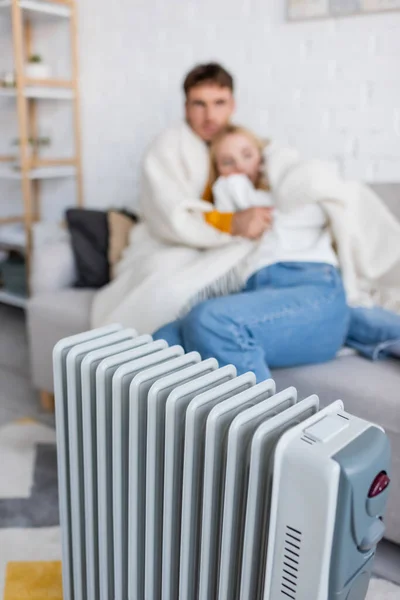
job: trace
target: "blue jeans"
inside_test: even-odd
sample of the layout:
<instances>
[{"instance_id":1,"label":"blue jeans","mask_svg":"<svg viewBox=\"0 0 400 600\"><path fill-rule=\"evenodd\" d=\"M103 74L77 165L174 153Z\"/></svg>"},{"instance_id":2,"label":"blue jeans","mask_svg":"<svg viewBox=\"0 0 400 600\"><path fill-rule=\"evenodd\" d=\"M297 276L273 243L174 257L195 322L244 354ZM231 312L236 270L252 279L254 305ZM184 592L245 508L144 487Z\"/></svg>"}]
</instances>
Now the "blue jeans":
<instances>
[{"instance_id":1,"label":"blue jeans","mask_svg":"<svg viewBox=\"0 0 400 600\"><path fill-rule=\"evenodd\" d=\"M349 311L341 278L337 270L331 265L320 263L287 262L274 264L255 273L247 282L244 290L240 293L208 300L194 307L186 316L163 327L154 334L154 339L164 339L171 345L180 344L187 352L197 350L203 360L214 356L221 366L234 363L240 375L250 370L255 373L259 382L271 377L269 367L287 367L297 365L323 362L332 359L343 344L346 337L349 321Z\"/></svg>"},{"instance_id":2,"label":"blue jeans","mask_svg":"<svg viewBox=\"0 0 400 600\"><path fill-rule=\"evenodd\" d=\"M350 310L350 324L346 344L355 349L364 356L373 360L376 360L390 356L400 358L400 315L377 306L369 308L359 307L352 307Z\"/></svg>"}]
</instances>

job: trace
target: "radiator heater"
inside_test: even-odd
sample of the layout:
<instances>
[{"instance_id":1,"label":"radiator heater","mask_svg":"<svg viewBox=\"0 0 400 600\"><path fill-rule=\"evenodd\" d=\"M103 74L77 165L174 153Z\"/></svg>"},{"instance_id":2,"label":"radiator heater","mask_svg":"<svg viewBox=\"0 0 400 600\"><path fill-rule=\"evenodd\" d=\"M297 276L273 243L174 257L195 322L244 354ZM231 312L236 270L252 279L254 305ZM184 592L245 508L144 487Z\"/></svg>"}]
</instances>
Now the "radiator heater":
<instances>
[{"instance_id":1,"label":"radiator heater","mask_svg":"<svg viewBox=\"0 0 400 600\"><path fill-rule=\"evenodd\" d=\"M296 389L292 387L277 393L272 380L257 384L253 372L238 376L233 365L220 368L215 358L202 361L198 352L185 354L182 348L113 325L61 340L53 349L63 567L63 600L364 600L377 544L384 532L383 517L388 492L390 451L387 437L381 428L346 413L340 399L321 411L317 395L298 401Z\"/></svg>"}]
</instances>

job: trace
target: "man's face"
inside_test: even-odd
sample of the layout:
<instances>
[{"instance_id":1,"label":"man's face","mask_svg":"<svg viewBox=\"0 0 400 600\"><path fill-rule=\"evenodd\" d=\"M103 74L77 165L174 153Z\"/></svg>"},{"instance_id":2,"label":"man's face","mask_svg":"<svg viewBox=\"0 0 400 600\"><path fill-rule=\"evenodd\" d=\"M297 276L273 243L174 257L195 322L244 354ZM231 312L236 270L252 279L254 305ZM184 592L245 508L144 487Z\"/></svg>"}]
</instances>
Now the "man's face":
<instances>
[{"instance_id":1,"label":"man's face","mask_svg":"<svg viewBox=\"0 0 400 600\"><path fill-rule=\"evenodd\" d=\"M222 87L218 85L205 83L190 89L188 95L186 102L186 119L196 134L206 142L208 142L228 124L235 108L235 104L232 92L228 87Z\"/></svg>"}]
</instances>

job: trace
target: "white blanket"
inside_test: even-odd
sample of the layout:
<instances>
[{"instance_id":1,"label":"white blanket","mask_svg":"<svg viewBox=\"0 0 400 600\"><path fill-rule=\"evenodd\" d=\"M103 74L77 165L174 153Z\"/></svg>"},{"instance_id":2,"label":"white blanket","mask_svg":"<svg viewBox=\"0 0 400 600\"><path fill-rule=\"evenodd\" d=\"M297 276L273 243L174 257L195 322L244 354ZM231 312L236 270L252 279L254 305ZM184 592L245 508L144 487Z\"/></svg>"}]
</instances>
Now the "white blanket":
<instances>
[{"instance_id":1,"label":"white blanket","mask_svg":"<svg viewBox=\"0 0 400 600\"><path fill-rule=\"evenodd\" d=\"M252 242L223 233L206 223L204 213L213 209L211 204L200 199L208 178L209 166L208 146L183 123L164 132L153 144L144 159L140 211L144 222L133 229L130 244L116 270L116 279L96 294L92 311L92 325L96 327L104 323L118 322L133 327L140 333L151 332L178 316L184 307L192 304L192 298L227 293L240 287L239 265L254 247Z\"/></svg>"},{"instance_id":2,"label":"white blanket","mask_svg":"<svg viewBox=\"0 0 400 600\"><path fill-rule=\"evenodd\" d=\"M244 283L244 265L256 243L220 232L205 222L204 213L213 209L212 205L200 199L207 180L209 166L208 147L183 123L164 132L153 144L144 159L142 188L140 206L144 222L133 229L130 245L118 266L115 280L97 293L93 304L92 325L96 327L113 321L132 327L140 333L151 332L177 317L194 303L208 297L238 291ZM321 202L329 216L347 291L351 303L365 303L374 299L393 308L400 308L400 225L371 190L358 184L343 182L332 165L318 161L302 161L296 151L274 144L267 149L266 164L277 207L283 211L290 211L308 202Z\"/></svg>"},{"instance_id":3,"label":"white blanket","mask_svg":"<svg viewBox=\"0 0 400 600\"><path fill-rule=\"evenodd\" d=\"M294 210L283 212L275 208L273 193L257 189L245 174L235 174L228 177L219 177L213 187L214 205L217 211L234 212L256 206L263 206L274 207L271 226L261 237L256 249L249 257L245 276L249 277L261 269L279 262L320 262L338 267L337 258L332 246L332 237L329 227L329 220L320 203L316 202L304 204Z\"/></svg>"},{"instance_id":4,"label":"white blanket","mask_svg":"<svg viewBox=\"0 0 400 600\"><path fill-rule=\"evenodd\" d=\"M306 202L320 202L329 218L330 225L349 304L369 306L376 304L400 313L400 223L375 193L367 186L356 182L343 180L334 164L323 161L302 161L292 149L280 147L274 144L270 149L269 160L269 174L278 205L281 210L291 210Z\"/></svg>"}]
</instances>

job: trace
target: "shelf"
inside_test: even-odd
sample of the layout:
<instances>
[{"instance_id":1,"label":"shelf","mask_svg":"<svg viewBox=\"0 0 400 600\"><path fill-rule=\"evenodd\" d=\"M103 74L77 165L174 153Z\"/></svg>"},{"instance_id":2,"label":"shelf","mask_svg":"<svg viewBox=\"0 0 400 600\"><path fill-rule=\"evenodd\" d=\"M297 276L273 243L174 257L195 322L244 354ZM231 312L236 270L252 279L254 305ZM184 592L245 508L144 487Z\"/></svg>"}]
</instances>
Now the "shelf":
<instances>
[{"instance_id":1,"label":"shelf","mask_svg":"<svg viewBox=\"0 0 400 600\"><path fill-rule=\"evenodd\" d=\"M5 87L0 79L0 109L15 109L18 125L19 146L0 156L0 194L11 186L12 193L20 192L23 200L17 210L10 202L3 207L3 199L0 197L0 206L4 215L0 220L0 250L5 250L2 256L9 255L9 259L19 265L21 257L25 259L26 290L22 283L22 268L20 286L13 286L12 276L15 272L3 265L4 273L0 286L0 302L24 308L29 296L29 276L32 265L32 243L36 235L35 223L39 221L46 208L43 204L43 192L53 190L56 203L60 184L76 187L77 204L80 208L83 204L83 195L80 138L80 114L78 102L78 61L76 0L0 0L0 23L2 13L12 41L15 87ZM42 109L50 108L50 101L64 102L73 116L74 156L69 158L44 158L38 148L34 152L28 139L37 137ZM53 28L55 33L67 33L70 41L69 63L70 67L64 78L58 76L46 78L30 78L28 74L36 72L26 68L26 59L37 51L36 44L42 21L46 37ZM66 153L66 143L60 143L60 153ZM43 185L37 182L54 181ZM24 171L20 170L23 161ZM22 295L8 291L14 290Z\"/></svg>"},{"instance_id":2,"label":"shelf","mask_svg":"<svg viewBox=\"0 0 400 600\"><path fill-rule=\"evenodd\" d=\"M72 100L74 97L74 91L71 89L58 87L26 86L24 95L26 98L39 99ZM15 88L11 89L10 88L0 87L0 97L16 98L17 94L17 90Z\"/></svg>"},{"instance_id":3,"label":"shelf","mask_svg":"<svg viewBox=\"0 0 400 600\"><path fill-rule=\"evenodd\" d=\"M14 294L3 289L0 289L0 302L17 307L21 308L25 308L27 303L27 299L26 297Z\"/></svg>"},{"instance_id":4,"label":"shelf","mask_svg":"<svg viewBox=\"0 0 400 600\"><path fill-rule=\"evenodd\" d=\"M10 225L22 223L24 221L24 217L20 215L21 216L7 217L0 217L0 227L6 225Z\"/></svg>"},{"instance_id":5,"label":"shelf","mask_svg":"<svg viewBox=\"0 0 400 600\"><path fill-rule=\"evenodd\" d=\"M71 8L66 4L53 3L41 0L20 0L19 5L24 11L28 12L34 17L38 18L43 17L70 18L71 14ZM0 9L5 8L11 8L11 0L0 0Z\"/></svg>"},{"instance_id":6,"label":"shelf","mask_svg":"<svg viewBox=\"0 0 400 600\"><path fill-rule=\"evenodd\" d=\"M72 100L74 97L74 93L72 89L48 87L30 86L25 87L25 98L49 99Z\"/></svg>"},{"instance_id":7,"label":"shelf","mask_svg":"<svg viewBox=\"0 0 400 600\"><path fill-rule=\"evenodd\" d=\"M46 167L31 169L29 179L33 180L52 179L70 177L74 177L76 174L76 168L73 166L68 166ZM22 173L6 166L2 167L0 165L0 179L15 180L19 181L22 180Z\"/></svg>"},{"instance_id":8,"label":"shelf","mask_svg":"<svg viewBox=\"0 0 400 600\"><path fill-rule=\"evenodd\" d=\"M41 79L25 77L23 84L26 87L35 87L54 88L73 89L73 82L69 80L60 79L54 78L49 78Z\"/></svg>"},{"instance_id":9,"label":"shelf","mask_svg":"<svg viewBox=\"0 0 400 600\"><path fill-rule=\"evenodd\" d=\"M15 97L17 93L16 92L15 88L12 88L0 87L0 97Z\"/></svg>"},{"instance_id":10,"label":"shelf","mask_svg":"<svg viewBox=\"0 0 400 600\"><path fill-rule=\"evenodd\" d=\"M26 235L24 225L23 223L19 224L4 224L0 225L0 249L13 250L21 252L25 251L26 247Z\"/></svg>"}]
</instances>

